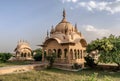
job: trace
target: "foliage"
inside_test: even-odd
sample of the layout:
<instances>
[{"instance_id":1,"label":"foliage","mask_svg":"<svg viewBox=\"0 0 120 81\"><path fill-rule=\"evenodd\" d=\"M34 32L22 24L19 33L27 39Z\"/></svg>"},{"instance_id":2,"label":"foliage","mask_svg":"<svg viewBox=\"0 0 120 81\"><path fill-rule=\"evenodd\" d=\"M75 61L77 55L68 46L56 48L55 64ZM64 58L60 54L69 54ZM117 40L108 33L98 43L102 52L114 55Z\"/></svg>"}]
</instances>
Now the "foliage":
<instances>
[{"instance_id":1,"label":"foliage","mask_svg":"<svg viewBox=\"0 0 120 81\"><path fill-rule=\"evenodd\" d=\"M35 60L36 61L41 61L42 59L42 49L37 49L33 51L33 57ZM35 54L34 55L34 53L35 53Z\"/></svg>"},{"instance_id":2,"label":"foliage","mask_svg":"<svg viewBox=\"0 0 120 81\"><path fill-rule=\"evenodd\" d=\"M56 54L54 53L50 54L49 53L47 57L46 55L47 62L48 60L49 64L48 68L51 68L52 67L56 57Z\"/></svg>"},{"instance_id":3,"label":"foliage","mask_svg":"<svg viewBox=\"0 0 120 81\"><path fill-rule=\"evenodd\" d=\"M86 65L88 65L88 66L93 68L97 66L97 63L95 63L93 58L88 55L85 57Z\"/></svg>"},{"instance_id":4,"label":"foliage","mask_svg":"<svg viewBox=\"0 0 120 81\"><path fill-rule=\"evenodd\" d=\"M0 62L6 62L12 55L13 54L7 53L0 53Z\"/></svg>"},{"instance_id":5,"label":"foliage","mask_svg":"<svg viewBox=\"0 0 120 81\"><path fill-rule=\"evenodd\" d=\"M36 60L34 61L41 61L42 59L42 54L36 53L38 54L36 54L32 57Z\"/></svg>"},{"instance_id":6,"label":"foliage","mask_svg":"<svg viewBox=\"0 0 120 81\"><path fill-rule=\"evenodd\" d=\"M120 36L116 37L118 36L111 35L107 38L108 37L103 37L102 39L98 39L93 41L89 44L88 43L87 52L89 53L94 50L99 50L100 55L99 60L100 62L109 63L116 63L118 65L118 69L120 69Z\"/></svg>"}]
</instances>

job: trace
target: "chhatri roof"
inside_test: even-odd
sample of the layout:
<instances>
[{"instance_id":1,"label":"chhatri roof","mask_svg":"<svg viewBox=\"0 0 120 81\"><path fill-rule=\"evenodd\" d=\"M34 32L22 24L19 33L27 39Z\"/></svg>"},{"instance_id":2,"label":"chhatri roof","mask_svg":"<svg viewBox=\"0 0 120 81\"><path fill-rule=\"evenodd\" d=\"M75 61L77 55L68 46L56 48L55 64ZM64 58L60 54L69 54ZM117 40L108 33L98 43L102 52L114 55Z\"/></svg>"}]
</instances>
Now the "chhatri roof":
<instances>
[{"instance_id":1,"label":"chhatri roof","mask_svg":"<svg viewBox=\"0 0 120 81\"><path fill-rule=\"evenodd\" d=\"M53 25L50 32L50 37L47 31L47 36L43 44L43 45L47 44L50 40L55 40L60 44L74 44L78 42L80 42L80 40L84 41L83 40L86 42L84 38L81 33L81 32L78 31L77 26L78 25L73 26L70 22L68 22L66 18L66 13L64 9L63 12L63 17L60 23L58 23L55 27L54 29Z\"/></svg>"},{"instance_id":2,"label":"chhatri roof","mask_svg":"<svg viewBox=\"0 0 120 81\"><path fill-rule=\"evenodd\" d=\"M31 48L28 42L22 41L20 40L17 45L14 51L21 50L22 49L26 49L31 50Z\"/></svg>"}]
</instances>

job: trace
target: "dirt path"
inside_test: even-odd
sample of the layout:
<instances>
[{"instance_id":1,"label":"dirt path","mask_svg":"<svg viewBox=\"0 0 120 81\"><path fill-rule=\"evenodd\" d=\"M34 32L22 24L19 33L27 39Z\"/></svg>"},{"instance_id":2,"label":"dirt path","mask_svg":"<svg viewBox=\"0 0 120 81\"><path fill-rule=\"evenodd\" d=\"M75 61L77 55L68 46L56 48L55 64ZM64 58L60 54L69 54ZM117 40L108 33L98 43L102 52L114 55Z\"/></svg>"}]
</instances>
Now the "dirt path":
<instances>
[{"instance_id":1,"label":"dirt path","mask_svg":"<svg viewBox=\"0 0 120 81\"><path fill-rule=\"evenodd\" d=\"M44 65L45 64L33 64L29 65L22 65L10 66L4 67L0 67L0 75L8 74L13 73L18 73L30 71L32 70L43 69Z\"/></svg>"}]
</instances>

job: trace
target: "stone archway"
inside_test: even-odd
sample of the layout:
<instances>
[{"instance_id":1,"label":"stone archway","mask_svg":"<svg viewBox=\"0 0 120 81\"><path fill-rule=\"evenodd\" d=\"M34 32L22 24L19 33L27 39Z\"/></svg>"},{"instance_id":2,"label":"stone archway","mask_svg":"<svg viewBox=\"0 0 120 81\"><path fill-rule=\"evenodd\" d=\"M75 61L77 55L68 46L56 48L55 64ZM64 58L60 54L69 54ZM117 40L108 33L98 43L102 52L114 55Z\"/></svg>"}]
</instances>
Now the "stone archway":
<instances>
[{"instance_id":1,"label":"stone archway","mask_svg":"<svg viewBox=\"0 0 120 81\"><path fill-rule=\"evenodd\" d=\"M21 57L24 57L24 55L25 54L21 53Z\"/></svg>"},{"instance_id":2,"label":"stone archway","mask_svg":"<svg viewBox=\"0 0 120 81\"><path fill-rule=\"evenodd\" d=\"M64 52L64 58L67 58L67 53L68 51L65 47Z\"/></svg>"},{"instance_id":3,"label":"stone archway","mask_svg":"<svg viewBox=\"0 0 120 81\"><path fill-rule=\"evenodd\" d=\"M48 55L51 54L52 54L52 50L50 49L48 49Z\"/></svg>"},{"instance_id":4,"label":"stone archway","mask_svg":"<svg viewBox=\"0 0 120 81\"><path fill-rule=\"evenodd\" d=\"M56 53L56 49L53 49L53 53L57 54Z\"/></svg>"},{"instance_id":5,"label":"stone archway","mask_svg":"<svg viewBox=\"0 0 120 81\"><path fill-rule=\"evenodd\" d=\"M77 57L79 60L80 56L79 49L78 51L77 49L78 57Z\"/></svg>"},{"instance_id":6,"label":"stone archway","mask_svg":"<svg viewBox=\"0 0 120 81\"><path fill-rule=\"evenodd\" d=\"M28 57L31 57L31 55L32 54L28 53Z\"/></svg>"},{"instance_id":7,"label":"stone archway","mask_svg":"<svg viewBox=\"0 0 120 81\"><path fill-rule=\"evenodd\" d=\"M62 50L60 49L58 49L57 57L60 58L61 58L62 52Z\"/></svg>"},{"instance_id":8,"label":"stone archway","mask_svg":"<svg viewBox=\"0 0 120 81\"><path fill-rule=\"evenodd\" d=\"M74 59L77 59L77 52L75 48L74 53Z\"/></svg>"},{"instance_id":9,"label":"stone archway","mask_svg":"<svg viewBox=\"0 0 120 81\"><path fill-rule=\"evenodd\" d=\"M74 50L70 49L70 59L73 59L73 51Z\"/></svg>"}]
</instances>

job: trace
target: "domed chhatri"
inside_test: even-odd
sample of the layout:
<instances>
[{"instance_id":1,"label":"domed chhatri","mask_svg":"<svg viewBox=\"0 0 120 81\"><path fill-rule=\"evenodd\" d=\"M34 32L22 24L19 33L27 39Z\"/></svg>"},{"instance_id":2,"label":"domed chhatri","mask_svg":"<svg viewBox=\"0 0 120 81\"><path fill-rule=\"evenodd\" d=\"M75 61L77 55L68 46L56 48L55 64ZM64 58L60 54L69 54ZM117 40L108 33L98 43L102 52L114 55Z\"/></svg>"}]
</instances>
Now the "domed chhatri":
<instances>
[{"instance_id":1,"label":"domed chhatri","mask_svg":"<svg viewBox=\"0 0 120 81\"><path fill-rule=\"evenodd\" d=\"M17 60L33 60L32 55L32 51L30 47L29 43L28 43L24 41L22 41L20 40L17 45L17 46L14 51L15 53L16 51L16 55L15 56Z\"/></svg>"},{"instance_id":2,"label":"domed chhatri","mask_svg":"<svg viewBox=\"0 0 120 81\"><path fill-rule=\"evenodd\" d=\"M53 53L51 52L55 52L55 53L57 57L55 61L58 65L60 62L60 64L64 63L65 64L71 64L71 65L75 63L82 64L80 65L84 66L84 57L87 44L86 41L82 35L81 32L79 32L77 28L77 24L76 23L74 27L70 22L68 22L66 18L66 13L64 9L63 12L63 18L61 22L56 25L56 27L51 26L53 27L51 27L50 36L48 32L47 31L47 36L44 42L43 41L43 45L41 45L43 48L43 54L42 58L43 62L47 59L43 58L45 57L44 53L45 54L47 55Z\"/></svg>"}]
</instances>

